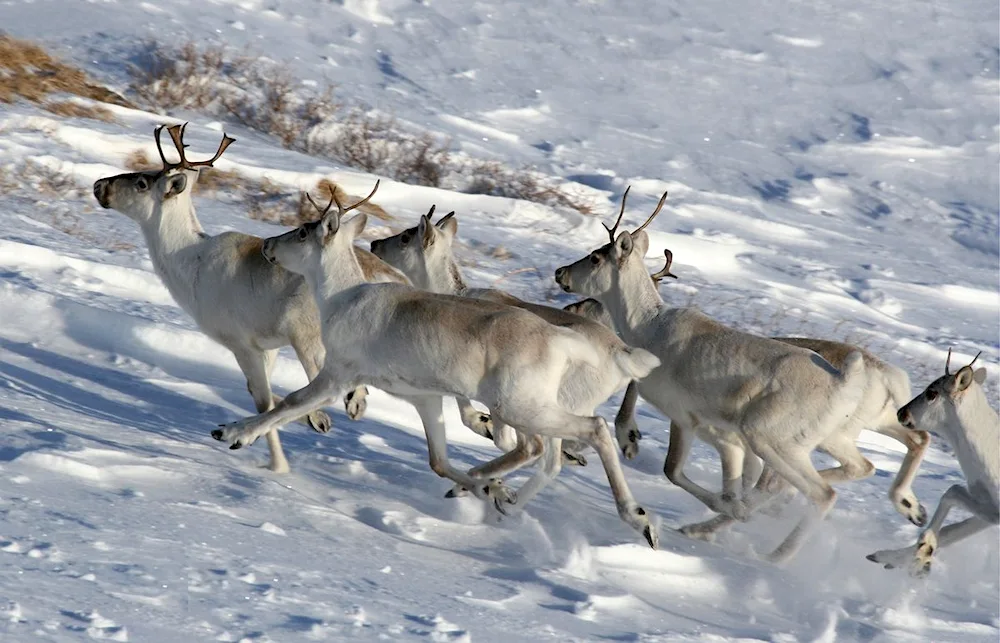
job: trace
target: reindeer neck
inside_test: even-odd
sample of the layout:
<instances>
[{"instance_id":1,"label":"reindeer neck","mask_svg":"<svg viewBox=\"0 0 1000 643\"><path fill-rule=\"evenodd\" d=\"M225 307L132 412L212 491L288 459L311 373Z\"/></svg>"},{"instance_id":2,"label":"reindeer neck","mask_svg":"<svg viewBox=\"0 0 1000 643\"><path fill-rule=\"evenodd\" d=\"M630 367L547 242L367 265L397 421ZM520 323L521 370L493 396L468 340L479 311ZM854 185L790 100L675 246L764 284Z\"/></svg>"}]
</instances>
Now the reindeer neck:
<instances>
[{"instance_id":1,"label":"reindeer neck","mask_svg":"<svg viewBox=\"0 0 1000 643\"><path fill-rule=\"evenodd\" d=\"M155 269L173 291L172 284L189 281L189 261L178 261L178 254L202 241L206 236L196 216L189 191L160 204L149 219L141 227L150 253L150 257Z\"/></svg>"},{"instance_id":2,"label":"reindeer neck","mask_svg":"<svg viewBox=\"0 0 1000 643\"><path fill-rule=\"evenodd\" d=\"M358 285L368 283L354 251L353 245L341 243L342 247L328 248L324 251L318 270L313 271L305 276L321 309L324 303L343 291Z\"/></svg>"},{"instance_id":3,"label":"reindeer neck","mask_svg":"<svg viewBox=\"0 0 1000 643\"><path fill-rule=\"evenodd\" d=\"M655 285L639 262L640 270L619 271L608 295L602 303L606 306L617 328L624 330L633 330L642 326L657 316L663 303Z\"/></svg>"},{"instance_id":4,"label":"reindeer neck","mask_svg":"<svg viewBox=\"0 0 1000 643\"><path fill-rule=\"evenodd\" d=\"M957 432L970 437L974 440L978 432L988 431L994 435L979 435L980 442L985 439L997 441L996 433L1000 427L1000 417L990 405L984 391L979 385L974 383L965 391L960 404L955 409L959 426L949 427L952 432ZM954 442L958 436L950 436Z\"/></svg>"},{"instance_id":5,"label":"reindeer neck","mask_svg":"<svg viewBox=\"0 0 1000 643\"><path fill-rule=\"evenodd\" d=\"M457 263L449 257L447 261L433 264L425 263L425 267L427 283L425 287L432 292L447 294L464 295L468 289Z\"/></svg>"}]
</instances>

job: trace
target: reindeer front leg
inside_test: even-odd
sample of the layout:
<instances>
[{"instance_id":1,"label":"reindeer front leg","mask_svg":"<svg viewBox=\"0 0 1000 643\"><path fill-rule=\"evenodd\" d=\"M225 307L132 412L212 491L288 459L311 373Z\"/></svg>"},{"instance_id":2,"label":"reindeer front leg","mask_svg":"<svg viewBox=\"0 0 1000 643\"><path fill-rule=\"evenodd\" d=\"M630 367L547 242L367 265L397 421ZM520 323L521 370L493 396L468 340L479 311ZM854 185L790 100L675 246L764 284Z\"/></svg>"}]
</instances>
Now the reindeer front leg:
<instances>
[{"instance_id":1,"label":"reindeer front leg","mask_svg":"<svg viewBox=\"0 0 1000 643\"><path fill-rule=\"evenodd\" d=\"M238 421L222 425L217 429L212 431L212 437L217 440L231 443L230 449L236 449L253 444L258 438L273 429L322 407L331 397L335 397L339 392L339 384L323 370L307 385L284 398L282 402L269 411Z\"/></svg>"}]
</instances>

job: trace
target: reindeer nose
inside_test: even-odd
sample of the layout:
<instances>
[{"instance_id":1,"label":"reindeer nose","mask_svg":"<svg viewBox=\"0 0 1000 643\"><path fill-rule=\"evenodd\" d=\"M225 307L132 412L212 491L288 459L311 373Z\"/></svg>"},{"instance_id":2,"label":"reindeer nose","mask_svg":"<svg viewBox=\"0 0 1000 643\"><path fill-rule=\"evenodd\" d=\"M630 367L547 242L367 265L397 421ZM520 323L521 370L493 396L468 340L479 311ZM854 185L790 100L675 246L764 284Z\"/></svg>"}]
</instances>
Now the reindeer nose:
<instances>
[{"instance_id":1,"label":"reindeer nose","mask_svg":"<svg viewBox=\"0 0 1000 643\"><path fill-rule=\"evenodd\" d=\"M897 419L899 423L905 427L910 429L914 429L915 427L911 414L907 407L902 407L897 413Z\"/></svg>"},{"instance_id":2,"label":"reindeer nose","mask_svg":"<svg viewBox=\"0 0 1000 643\"><path fill-rule=\"evenodd\" d=\"M383 244L383 240L379 239L371 241L370 248L371 252L377 255L379 254L379 250Z\"/></svg>"},{"instance_id":3,"label":"reindeer nose","mask_svg":"<svg viewBox=\"0 0 1000 643\"><path fill-rule=\"evenodd\" d=\"M96 199L102 207L106 209L110 207L108 200L108 190L111 182L107 179L99 179L94 183L93 190Z\"/></svg>"},{"instance_id":4,"label":"reindeer nose","mask_svg":"<svg viewBox=\"0 0 1000 643\"><path fill-rule=\"evenodd\" d=\"M266 239L262 247L262 254L269 263L277 265L276 261L272 254L273 243L273 239Z\"/></svg>"},{"instance_id":5,"label":"reindeer nose","mask_svg":"<svg viewBox=\"0 0 1000 643\"><path fill-rule=\"evenodd\" d=\"M558 267L555 272L555 279L558 284L563 287L563 289L568 291L569 285L568 275L568 271L566 267Z\"/></svg>"}]
</instances>

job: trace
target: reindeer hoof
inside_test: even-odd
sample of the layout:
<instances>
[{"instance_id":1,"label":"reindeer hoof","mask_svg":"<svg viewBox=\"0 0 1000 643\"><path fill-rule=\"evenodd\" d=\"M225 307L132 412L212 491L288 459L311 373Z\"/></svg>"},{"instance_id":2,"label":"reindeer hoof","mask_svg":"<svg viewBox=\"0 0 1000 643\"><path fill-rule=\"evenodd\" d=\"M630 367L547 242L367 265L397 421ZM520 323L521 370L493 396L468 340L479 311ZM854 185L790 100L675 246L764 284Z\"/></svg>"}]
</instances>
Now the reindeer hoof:
<instances>
[{"instance_id":1,"label":"reindeer hoof","mask_svg":"<svg viewBox=\"0 0 1000 643\"><path fill-rule=\"evenodd\" d=\"M322 411L316 411L307 415L307 423L315 432L326 434L332 429L332 421L328 414Z\"/></svg>"},{"instance_id":2,"label":"reindeer hoof","mask_svg":"<svg viewBox=\"0 0 1000 643\"><path fill-rule=\"evenodd\" d=\"M352 420L358 420L362 418L367 408L367 398L356 399L356 397L349 400L345 400L345 406L348 417Z\"/></svg>"},{"instance_id":3,"label":"reindeer hoof","mask_svg":"<svg viewBox=\"0 0 1000 643\"><path fill-rule=\"evenodd\" d=\"M658 550L658 536L652 529L652 525L647 525L643 530L643 535L650 547L654 550Z\"/></svg>"},{"instance_id":4,"label":"reindeer hoof","mask_svg":"<svg viewBox=\"0 0 1000 643\"><path fill-rule=\"evenodd\" d=\"M237 450L243 447L243 443L241 441L237 440L228 448L231 450Z\"/></svg>"},{"instance_id":5,"label":"reindeer hoof","mask_svg":"<svg viewBox=\"0 0 1000 643\"><path fill-rule=\"evenodd\" d=\"M211 432L211 437L218 441L223 441L223 429L216 429ZM223 424L218 426L224 426Z\"/></svg>"},{"instance_id":6,"label":"reindeer hoof","mask_svg":"<svg viewBox=\"0 0 1000 643\"><path fill-rule=\"evenodd\" d=\"M463 487L457 485L452 488L445 494L445 498L457 498L467 496L469 493L469 491Z\"/></svg>"},{"instance_id":7,"label":"reindeer hoof","mask_svg":"<svg viewBox=\"0 0 1000 643\"><path fill-rule=\"evenodd\" d=\"M566 451L563 451L563 456L566 461L573 464L580 466L587 466L587 461L586 457L580 454Z\"/></svg>"}]
</instances>

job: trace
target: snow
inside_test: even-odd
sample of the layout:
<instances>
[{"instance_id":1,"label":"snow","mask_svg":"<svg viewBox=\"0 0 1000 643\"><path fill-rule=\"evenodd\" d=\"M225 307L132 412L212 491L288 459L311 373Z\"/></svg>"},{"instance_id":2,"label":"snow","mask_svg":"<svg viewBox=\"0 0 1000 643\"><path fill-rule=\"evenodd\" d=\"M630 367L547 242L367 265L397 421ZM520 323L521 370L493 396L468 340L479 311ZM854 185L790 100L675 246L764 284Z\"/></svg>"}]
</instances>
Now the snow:
<instances>
[{"instance_id":1,"label":"snow","mask_svg":"<svg viewBox=\"0 0 1000 643\"><path fill-rule=\"evenodd\" d=\"M518 517L500 520L472 498L444 499L448 485L428 469L425 443L411 407L373 390L365 419L351 423L337 406L330 436L290 424L283 433L293 473L268 474L262 445L232 453L208 437L215 424L245 416L253 409L234 358L198 332L155 277L137 227L123 216L97 207L88 192L94 179L119 172L127 155L140 147L153 159L152 126L187 119L192 150L214 151L222 128L238 139L217 166L301 190L330 175L352 194L366 194L375 178L279 147L268 137L196 114L157 115L113 107L117 124L59 118L26 104L0 105L0 165L33 163L68 176L77 188L37 197L22 191L0 196L0 637L12 641L344 640L913 641L996 641L1000 627L1000 546L995 528L941 553L927 582L882 569L863 559L872 550L912 543L919 531L894 512L885 495L901 458L898 445L865 432L860 445L879 470L871 479L842 486L834 512L791 564L780 570L752 557L774 545L803 507L797 500L780 517L760 516L709 546L670 530L708 515L700 504L663 479L668 424L648 406L640 406L641 453L625 470L636 497L659 521L662 551L650 552L618 518L599 467L569 468ZM404 122L448 136L465 154L535 166L600 194L600 214L610 218L626 185L632 185L625 225L641 223L665 188L671 192L663 214L652 224L648 266L659 269L664 247L673 249L679 282L662 287L668 301L696 304L723 321L756 331L850 339L907 369L916 388L940 374L949 346L960 363L982 350L991 400L997 400L1000 305L998 6L993 2L776 3L582 1L480 3L388 0L176 0L170 3L2 0L0 26L14 36L35 39L117 88L124 87L126 64L144 39L244 46L289 63L303 81L333 80L342 96L395 114ZM376 201L396 217L390 228L409 226L431 204L457 211L468 281L502 286L527 299L565 304L551 271L597 246L606 237L598 219L530 203L383 182ZM962 475L948 448L935 440L914 489L928 507ZM279 228L249 219L235 202L203 197L196 204L207 233L236 229L270 236ZM494 447L465 429L447 406L452 458L467 467L494 455ZM701 483L718 486L718 458L699 444L688 469ZM274 369L275 389L288 393L306 380L289 352ZM612 418L617 397L600 410Z\"/></svg>"}]
</instances>

